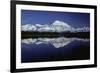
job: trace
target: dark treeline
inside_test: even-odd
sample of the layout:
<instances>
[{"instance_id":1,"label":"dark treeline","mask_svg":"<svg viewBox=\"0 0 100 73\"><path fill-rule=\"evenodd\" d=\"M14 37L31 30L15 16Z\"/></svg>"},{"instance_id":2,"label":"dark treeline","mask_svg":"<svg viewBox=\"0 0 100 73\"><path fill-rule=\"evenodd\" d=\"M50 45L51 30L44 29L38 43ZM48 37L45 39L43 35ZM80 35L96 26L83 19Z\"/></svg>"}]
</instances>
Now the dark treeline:
<instances>
[{"instance_id":1,"label":"dark treeline","mask_svg":"<svg viewBox=\"0 0 100 73\"><path fill-rule=\"evenodd\" d=\"M78 32L74 33L64 33L63 35L66 37L72 37L85 38L90 38L90 32Z\"/></svg>"},{"instance_id":2,"label":"dark treeline","mask_svg":"<svg viewBox=\"0 0 100 73\"><path fill-rule=\"evenodd\" d=\"M59 37L60 35L60 33L56 32L26 32L22 31L21 34L22 34L22 38L35 38L42 37L40 38L47 37L51 38L55 37Z\"/></svg>"},{"instance_id":3,"label":"dark treeline","mask_svg":"<svg viewBox=\"0 0 100 73\"><path fill-rule=\"evenodd\" d=\"M22 31L21 33L21 37L24 38L35 38L42 37L40 38L46 37L51 38L58 37L62 36L70 38L72 37L85 38L90 38L90 32L61 32L63 33L55 32L28 32L24 31L26 32Z\"/></svg>"}]
</instances>

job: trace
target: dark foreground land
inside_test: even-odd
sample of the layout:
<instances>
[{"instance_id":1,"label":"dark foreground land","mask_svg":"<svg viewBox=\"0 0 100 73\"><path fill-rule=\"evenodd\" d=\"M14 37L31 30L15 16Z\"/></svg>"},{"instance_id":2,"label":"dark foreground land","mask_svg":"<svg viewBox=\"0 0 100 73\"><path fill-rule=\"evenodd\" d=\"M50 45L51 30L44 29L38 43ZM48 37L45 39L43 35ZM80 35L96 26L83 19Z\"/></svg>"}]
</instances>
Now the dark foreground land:
<instances>
[{"instance_id":1,"label":"dark foreground land","mask_svg":"<svg viewBox=\"0 0 100 73\"><path fill-rule=\"evenodd\" d=\"M62 37L60 36L67 37L71 37L69 38L73 37L84 38L90 38L90 32L65 32L61 33L55 32L26 32L22 31L21 34L21 38L36 38L41 37L42 38L47 37L51 38L56 37Z\"/></svg>"}]
</instances>

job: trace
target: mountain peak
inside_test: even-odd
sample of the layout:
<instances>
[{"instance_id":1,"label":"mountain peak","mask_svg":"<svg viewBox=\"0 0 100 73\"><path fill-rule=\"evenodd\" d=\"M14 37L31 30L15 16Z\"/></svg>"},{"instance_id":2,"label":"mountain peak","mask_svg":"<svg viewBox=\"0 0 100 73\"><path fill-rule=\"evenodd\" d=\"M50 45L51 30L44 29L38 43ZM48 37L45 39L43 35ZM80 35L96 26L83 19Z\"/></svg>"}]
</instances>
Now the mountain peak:
<instances>
[{"instance_id":1,"label":"mountain peak","mask_svg":"<svg viewBox=\"0 0 100 73\"><path fill-rule=\"evenodd\" d=\"M54 23L59 23L63 21L55 20Z\"/></svg>"},{"instance_id":2,"label":"mountain peak","mask_svg":"<svg viewBox=\"0 0 100 73\"><path fill-rule=\"evenodd\" d=\"M69 24L62 21L57 20L55 21L54 22L52 25L58 25L68 27L66 28L71 28L71 26Z\"/></svg>"}]
</instances>

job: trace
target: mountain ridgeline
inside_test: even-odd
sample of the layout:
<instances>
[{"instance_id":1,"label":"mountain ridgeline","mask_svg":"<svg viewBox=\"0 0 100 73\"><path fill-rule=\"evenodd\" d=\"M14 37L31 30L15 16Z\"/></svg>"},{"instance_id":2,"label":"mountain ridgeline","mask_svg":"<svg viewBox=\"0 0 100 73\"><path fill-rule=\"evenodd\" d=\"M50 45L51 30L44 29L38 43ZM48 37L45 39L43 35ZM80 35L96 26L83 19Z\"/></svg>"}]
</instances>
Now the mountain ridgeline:
<instances>
[{"instance_id":1,"label":"mountain ridgeline","mask_svg":"<svg viewBox=\"0 0 100 73\"><path fill-rule=\"evenodd\" d=\"M85 26L81 28L75 28L64 22L57 20L55 22L49 25L47 24L42 25L44 24L33 24L35 25L31 24L26 24L21 26L21 30L22 38L31 38L46 37L51 37L49 38L56 37L61 37L62 36L67 37L71 37L86 38L90 38L90 28L89 27L85 27Z\"/></svg>"}]
</instances>

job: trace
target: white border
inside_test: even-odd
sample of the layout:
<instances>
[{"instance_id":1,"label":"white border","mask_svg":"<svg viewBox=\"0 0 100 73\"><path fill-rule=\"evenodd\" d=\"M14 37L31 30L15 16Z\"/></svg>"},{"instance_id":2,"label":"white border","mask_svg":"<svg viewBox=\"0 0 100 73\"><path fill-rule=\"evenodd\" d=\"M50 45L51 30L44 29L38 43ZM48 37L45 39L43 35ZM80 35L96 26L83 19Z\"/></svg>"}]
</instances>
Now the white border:
<instances>
[{"instance_id":1,"label":"white border","mask_svg":"<svg viewBox=\"0 0 100 73\"><path fill-rule=\"evenodd\" d=\"M78 8L62 7L57 7L47 6L43 6L29 5L16 5L16 67L17 69L32 68L48 67L66 66L85 65L94 64L94 9L90 9ZM53 11L68 12L79 12L86 13L90 13L90 25L91 23L90 28L90 42L91 40L90 45L90 60L84 60L70 61L61 61L47 62L42 62L28 63L21 63L21 31L20 33L21 29L21 9L30 10L36 10L49 11Z\"/></svg>"}]
</instances>

